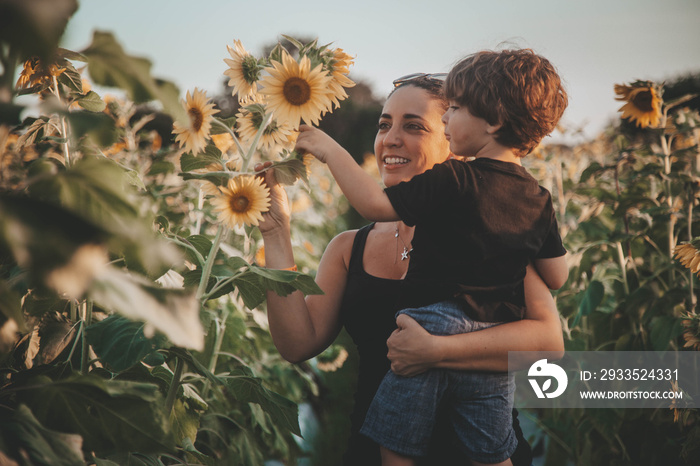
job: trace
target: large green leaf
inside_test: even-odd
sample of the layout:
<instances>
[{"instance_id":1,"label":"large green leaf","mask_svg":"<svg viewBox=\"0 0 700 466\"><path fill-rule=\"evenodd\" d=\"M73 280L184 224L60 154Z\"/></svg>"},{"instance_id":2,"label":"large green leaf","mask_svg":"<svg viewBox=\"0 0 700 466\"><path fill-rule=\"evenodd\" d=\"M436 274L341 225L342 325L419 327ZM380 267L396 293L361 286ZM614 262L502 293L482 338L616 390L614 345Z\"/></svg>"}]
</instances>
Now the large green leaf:
<instances>
[{"instance_id":1,"label":"large green leaf","mask_svg":"<svg viewBox=\"0 0 700 466\"><path fill-rule=\"evenodd\" d=\"M74 0L34 0L30 1L0 1L0 42L7 44L23 59L36 55L46 59L53 58L68 21L78 8L78 2ZM3 72L8 72L5 68Z\"/></svg>"},{"instance_id":2,"label":"large green leaf","mask_svg":"<svg viewBox=\"0 0 700 466\"><path fill-rule=\"evenodd\" d=\"M599 281L593 280L585 291L579 307L579 311L577 314L572 326L576 326L579 322L581 317L590 315L599 306L603 299L605 291L603 284Z\"/></svg>"},{"instance_id":3,"label":"large green leaf","mask_svg":"<svg viewBox=\"0 0 700 466\"><path fill-rule=\"evenodd\" d=\"M81 450L82 439L79 435L62 433L45 428L34 416L29 408L25 405L20 405L16 411L10 413L4 407L0 419L0 451L4 453L17 461L21 461L22 457L29 462L23 464L69 466L81 466L85 464Z\"/></svg>"},{"instance_id":4,"label":"large green leaf","mask_svg":"<svg viewBox=\"0 0 700 466\"><path fill-rule=\"evenodd\" d=\"M297 290L302 291L305 295L314 294L324 294L315 282L313 278L302 273L292 271L276 270L259 267L251 264L248 269L233 281L234 285L237 287L246 306L252 309L258 306L265 300L267 290L271 290L282 296L286 296Z\"/></svg>"},{"instance_id":5,"label":"large green leaf","mask_svg":"<svg viewBox=\"0 0 700 466\"><path fill-rule=\"evenodd\" d=\"M176 248L164 239L156 236L150 218L143 210L142 200L133 188L132 173L108 159L87 157L77 162L67 170L54 175L48 174L37 176L28 188L31 195L54 204L61 205L95 225L99 225L110 233L109 249L114 253L124 257L130 269L143 272L156 277L162 275L175 263L179 261L180 256ZM67 218L61 221L74 230ZM45 223L45 219L39 218L37 224Z\"/></svg>"},{"instance_id":6,"label":"large green leaf","mask_svg":"<svg viewBox=\"0 0 700 466\"><path fill-rule=\"evenodd\" d=\"M74 277L83 274L84 282L75 281L71 284L78 294L90 278L85 267L79 266L85 263L81 260L72 261L77 251L87 252L92 251L99 255L99 247L93 249L93 245L103 244L110 236L104 229L66 209L44 201L0 193L0 244L4 244L5 248L12 252L20 267L28 271L30 279L36 284L51 282L57 284L56 280L75 272ZM94 256L89 255L80 258L89 259Z\"/></svg>"},{"instance_id":7,"label":"large green leaf","mask_svg":"<svg viewBox=\"0 0 700 466\"><path fill-rule=\"evenodd\" d=\"M226 389L226 394L239 401L259 404L262 409L269 415L273 423L301 436L298 420L298 409L295 403L268 389L262 385L262 380L254 376L248 367L238 367L234 373L224 376L217 376L212 373L187 351L173 347L169 352L185 360L188 364L189 369L203 376L211 382Z\"/></svg>"},{"instance_id":8,"label":"large green leaf","mask_svg":"<svg viewBox=\"0 0 700 466\"><path fill-rule=\"evenodd\" d=\"M188 172L193 170L205 168L213 164L222 165L221 151L213 144L206 145L205 152L199 154L196 156L189 152L183 154L180 158L180 167L182 172Z\"/></svg>"},{"instance_id":9,"label":"large green leaf","mask_svg":"<svg viewBox=\"0 0 700 466\"><path fill-rule=\"evenodd\" d=\"M199 317L200 305L191 292L184 290L162 288L142 278L113 267L108 267L94 282L88 291L89 296L101 307L110 311L119 313L133 320L144 321L146 325L144 331L147 336L152 335L154 330L160 331L173 343L179 346L201 350L204 345L204 332Z\"/></svg>"},{"instance_id":10,"label":"large green leaf","mask_svg":"<svg viewBox=\"0 0 700 466\"><path fill-rule=\"evenodd\" d=\"M167 112L175 118L185 118L185 112L178 99L179 92L174 84L163 80L156 80L151 75L151 62L147 59L126 54L122 47L110 32L95 31L91 45L81 52L87 59L89 73L94 82L104 86L117 87L125 90L131 100L138 103L154 100L160 100Z\"/></svg>"},{"instance_id":11,"label":"large green leaf","mask_svg":"<svg viewBox=\"0 0 700 466\"><path fill-rule=\"evenodd\" d=\"M659 351L666 351L671 341L681 334L683 328L681 324L681 319L672 316L664 315L653 318L650 335L651 343L654 350Z\"/></svg>"},{"instance_id":12,"label":"large green leaf","mask_svg":"<svg viewBox=\"0 0 700 466\"><path fill-rule=\"evenodd\" d=\"M122 372L152 354L159 356L160 361L150 360L152 364L162 363L165 359L156 351L165 343L165 339L157 335L153 338L146 338L143 332L144 323L136 322L119 315L113 315L97 323L87 327L87 340L101 361L116 372Z\"/></svg>"},{"instance_id":13,"label":"large green leaf","mask_svg":"<svg viewBox=\"0 0 700 466\"><path fill-rule=\"evenodd\" d=\"M298 421L298 408L296 404L276 393L269 390L262 385L262 380L251 376L249 370L242 368L238 373L227 376L219 377L223 382L227 389L227 394L239 401L258 404L270 417L274 424L295 434L301 436L301 433Z\"/></svg>"},{"instance_id":14,"label":"large green leaf","mask_svg":"<svg viewBox=\"0 0 700 466\"><path fill-rule=\"evenodd\" d=\"M5 319L0 318L0 327L7 318L13 320L22 332L26 332L25 323L22 311L22 304L21 296L9 287L5 281L0 279L0 314L6 318Z\"/></svg>"},{"instance_id":15,"label":"large green leaf","mask_svg":"<svg viewBox=\"0 0 700 466\"><path fill-rule=\"evenodd\" d=\"M65 379L54 381L41 375L17 391L18 400L28 405L39 421L47 427L65 432L76 433L83 437L85 449L101 455L119 451L160 452L165 453L173 450L173 442L168 430L168 424L160 394L156 385L114 380L105 380L92 376L74 375Z\"/></svg>"}]
</instances>

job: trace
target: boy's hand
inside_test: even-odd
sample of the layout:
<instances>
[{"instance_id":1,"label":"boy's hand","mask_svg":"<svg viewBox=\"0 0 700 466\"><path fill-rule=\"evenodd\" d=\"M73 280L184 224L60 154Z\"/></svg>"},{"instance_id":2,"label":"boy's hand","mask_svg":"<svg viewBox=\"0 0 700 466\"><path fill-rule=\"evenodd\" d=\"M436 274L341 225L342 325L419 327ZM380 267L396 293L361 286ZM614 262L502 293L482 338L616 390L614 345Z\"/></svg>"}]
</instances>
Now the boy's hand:
<instances>
[{"instance_id":1,"label":"boy's hand","mask_svg":"<svg viewBox=\"0 0 700 466\"><path fill-rule=\"evenodd\" d=\"M306 125L299 125L299 135L296 142L295 151L302 153L310 153L320 161L327 164L328 159L334 152L343 151L342 147L334 140L324 132L316 128Z\"/></svg>"}]
</instances>

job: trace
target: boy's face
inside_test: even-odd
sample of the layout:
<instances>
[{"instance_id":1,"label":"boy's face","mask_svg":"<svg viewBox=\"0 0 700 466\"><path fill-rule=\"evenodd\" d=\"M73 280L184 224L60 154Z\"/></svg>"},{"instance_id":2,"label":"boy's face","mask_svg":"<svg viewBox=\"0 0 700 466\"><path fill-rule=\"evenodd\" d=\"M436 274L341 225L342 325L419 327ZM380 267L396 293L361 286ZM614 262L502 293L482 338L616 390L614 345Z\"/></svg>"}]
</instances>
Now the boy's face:
<instances>
[{"instance_id":1,"label":"boy's face","mask_svg":"<svg viewBox=\"0 0 700 466\"><path fill-rule=\"evenodd\" d=\"M478 157L490 146L495 142L494 134L498 127L491 125L485 120L471 114L466 106L458 104L454 101L449 101L450 106L441 118L445 125L445 135L449 142L451 152L456 155L466 157Z\"/></svg>"}]
</instances>

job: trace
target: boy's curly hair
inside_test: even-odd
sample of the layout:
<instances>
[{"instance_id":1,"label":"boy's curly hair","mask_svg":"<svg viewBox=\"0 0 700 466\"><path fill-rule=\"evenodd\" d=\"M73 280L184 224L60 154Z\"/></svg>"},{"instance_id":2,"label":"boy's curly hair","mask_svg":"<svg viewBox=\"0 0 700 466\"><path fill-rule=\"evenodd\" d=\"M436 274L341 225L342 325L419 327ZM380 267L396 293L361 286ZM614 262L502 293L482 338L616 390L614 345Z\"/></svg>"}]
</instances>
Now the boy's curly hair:
<instances>
[{"instance_id":1,"label":"boy's curly hair","mask_svg":"<svg viewBox=\"0 0 700 466\"><path fill-rule=\"evenodd\" d=\"M543 138L554 130L568 103L567 94L563 87L559 76L551 63L530 49L482 51L466 57L453 67L446 79L444 90L447 98L467 107L471 114L485 120L492 125L502 125L494 135L497 142L512 149L520 157L525 156L535 148Z\"/></svg>"}]
</instances>

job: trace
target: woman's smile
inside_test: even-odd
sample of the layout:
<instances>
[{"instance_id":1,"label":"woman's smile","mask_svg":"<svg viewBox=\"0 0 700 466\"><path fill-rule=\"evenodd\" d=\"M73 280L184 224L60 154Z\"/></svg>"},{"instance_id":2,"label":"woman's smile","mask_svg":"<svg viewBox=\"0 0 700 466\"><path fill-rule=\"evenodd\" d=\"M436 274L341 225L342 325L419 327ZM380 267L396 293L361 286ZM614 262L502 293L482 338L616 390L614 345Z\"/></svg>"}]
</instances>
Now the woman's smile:
<instances>
[{"instance_id":1,"label":"woman's smile","mask_svg":"<svg viewBox=\"0 0 700 466\"><path fill-rule=\"evenodd\" d=\"M404 165L410 162L410 160L402 157L396 156L385 156L383 160L385 167L390 168Z\"/></svg>"}]
</instances>

